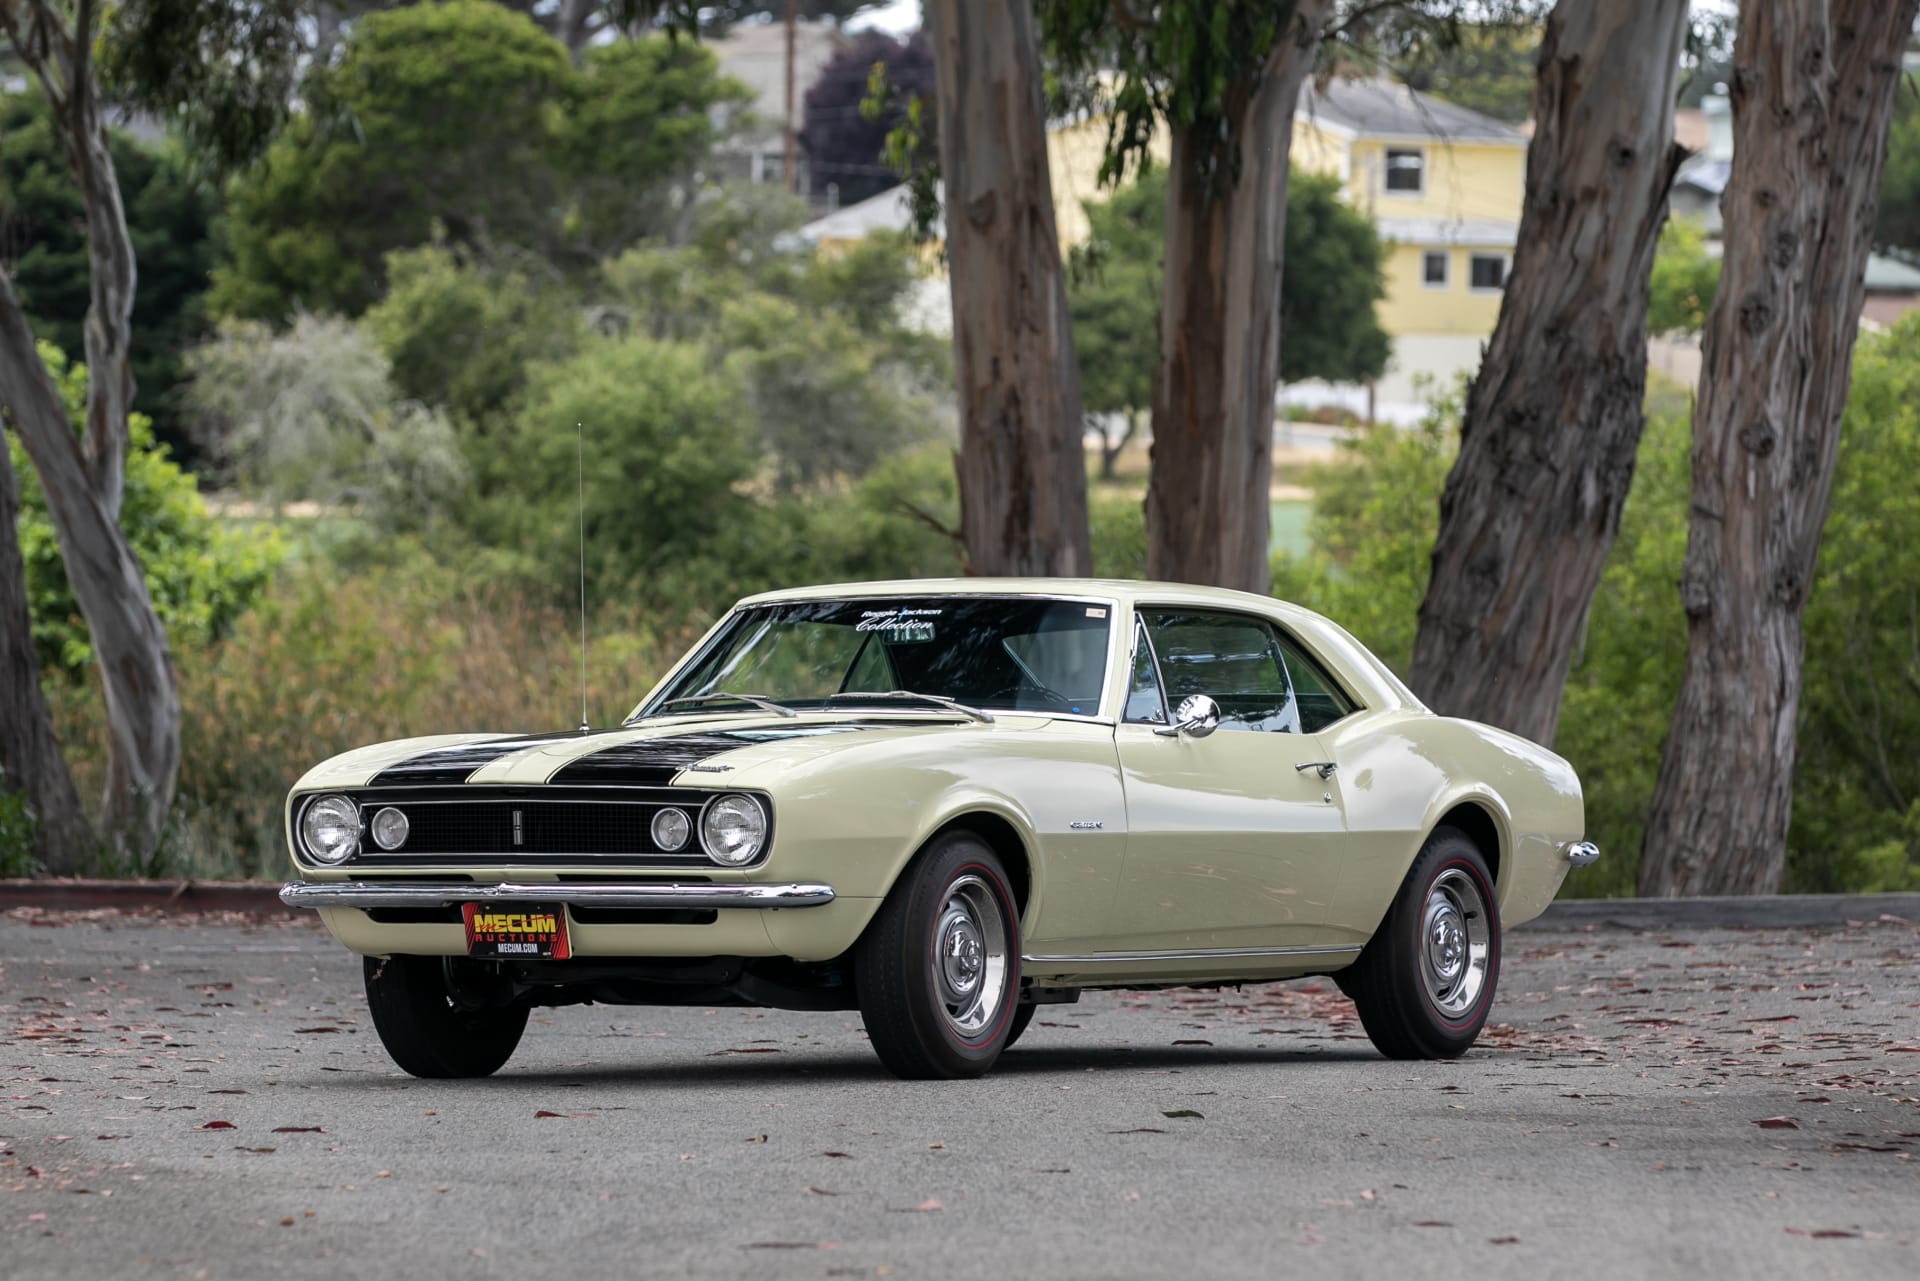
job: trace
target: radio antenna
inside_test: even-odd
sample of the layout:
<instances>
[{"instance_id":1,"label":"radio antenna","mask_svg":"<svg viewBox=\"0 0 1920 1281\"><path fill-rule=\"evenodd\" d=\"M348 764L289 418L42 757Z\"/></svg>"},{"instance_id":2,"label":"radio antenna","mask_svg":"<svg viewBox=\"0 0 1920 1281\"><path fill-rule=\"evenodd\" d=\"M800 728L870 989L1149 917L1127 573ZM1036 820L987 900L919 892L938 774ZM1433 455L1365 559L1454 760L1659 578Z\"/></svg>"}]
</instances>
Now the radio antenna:
<instances>
[{"instance_id":1,"label":"radio antenna","mask_svg":"<svg viewBox=\"0 0 1920 1281\"><path fill-rule=\"evenodd\" d=\"M579 524L579 580L581 713L579 732L585 735L590 729L587 708L587 611L585 589L585 527L584 472L584 430L582 422L576 421L578 518Z\"/></svg>"}]
</instances>

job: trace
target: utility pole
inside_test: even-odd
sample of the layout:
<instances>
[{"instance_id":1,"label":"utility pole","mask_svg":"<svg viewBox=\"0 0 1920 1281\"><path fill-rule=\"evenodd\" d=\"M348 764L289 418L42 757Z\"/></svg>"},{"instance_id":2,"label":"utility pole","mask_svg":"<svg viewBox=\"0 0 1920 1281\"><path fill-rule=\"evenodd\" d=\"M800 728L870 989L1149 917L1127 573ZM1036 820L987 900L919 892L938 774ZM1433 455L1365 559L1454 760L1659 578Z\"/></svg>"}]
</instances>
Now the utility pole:
<instances>
[{"instance_id":1,"label":"utility pole","mask_svg":"<svg viewBox=\"0 0 1920 1281\"><path fill-rule=\"evenodd\" d=\"M789 193L797 193L795 105L796 12L797 0L787 0L785 8L785 108L784 175L786 187Z\"/></svg>"}]
</instances>

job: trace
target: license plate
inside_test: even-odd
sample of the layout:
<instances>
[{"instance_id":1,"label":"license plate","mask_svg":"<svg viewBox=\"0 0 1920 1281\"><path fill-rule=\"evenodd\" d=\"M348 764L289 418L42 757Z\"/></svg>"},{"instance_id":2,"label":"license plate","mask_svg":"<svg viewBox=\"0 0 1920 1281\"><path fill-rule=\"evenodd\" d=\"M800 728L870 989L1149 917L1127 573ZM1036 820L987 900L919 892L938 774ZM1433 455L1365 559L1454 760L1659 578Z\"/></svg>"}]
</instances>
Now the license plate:
<instances>
[{"instance_id":1,"label":"license plate","mask_svg":"<svg viewBox=\"0 0 1920 1281\"><path fill-rule=\"evenodd\" d=\"M463 917L469 956L486 959L566 959L571 955L565 911L562 906L531 903L469 903L463 905Z\"/></svg>"}]
</instances>

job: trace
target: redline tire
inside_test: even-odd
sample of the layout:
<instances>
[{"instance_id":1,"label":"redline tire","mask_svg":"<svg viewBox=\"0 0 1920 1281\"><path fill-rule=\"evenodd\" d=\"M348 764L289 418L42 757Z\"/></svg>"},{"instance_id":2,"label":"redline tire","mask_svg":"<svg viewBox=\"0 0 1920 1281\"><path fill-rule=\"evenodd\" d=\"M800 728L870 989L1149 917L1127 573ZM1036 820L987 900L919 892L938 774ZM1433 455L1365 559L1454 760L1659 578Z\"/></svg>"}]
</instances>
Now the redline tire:
<instances>
[{"instance_id":1,"label":"redline tire","mask_svg":"<svg viewBox=\"0 0 1920 1281\"><path fill-rule=\"evenodd\" d=\"M397 955L389 958L364 957L365 987L370 1015L384 1048L400 1068L413 1076L430 1079L478 1078L493 1074L511 1058L524 1032L530 1012L524 1006L471 1009L457 1007L450 997L446 958Z\"/></svg>"},{"instance_id":2,"label":"redline tire","mask_svg":"<svg viewBox=\"0 0 1920 1281\"><path fill-rule=\"evenodd\" d=\"M1012 1048L1031 1024L1039 1007L1032 1003L1021 1003L1017 1007L1003 1045L1003 1050Z\"/></svg>"},{"instance_id":3,"label":"redline tire","mask_svg":"<svg viewBox=\"0 0 1920 1281\"><path fill-rule=\"evenodd\" d=\"M1479 848L1458 829L1443 826L1432 833L1417 856L1380 927L1355 964L1335 978L1353 1000L1370 1041L1387 1058L1404 1060L1457 1058L1473 1046L1491 1011L1500 968L1502 938L1493 881Z\"/></svg>"},{"instance_id":4,"label":"redline tire","mask_svg":"<svg viewBox=\"0 0 1920 1281\"><path fill-rule=\"evenodd\" d=\"M936 840L920 853L897 882L855 950L855 976L860 1010L874 1050L888 1070L905 1079L950 1079L980 1076L989 1071L1007 1044L1019 1005L1019 915L1004 869L992 849L970 832L953 832Z\"/></svg>"}]
</instances>

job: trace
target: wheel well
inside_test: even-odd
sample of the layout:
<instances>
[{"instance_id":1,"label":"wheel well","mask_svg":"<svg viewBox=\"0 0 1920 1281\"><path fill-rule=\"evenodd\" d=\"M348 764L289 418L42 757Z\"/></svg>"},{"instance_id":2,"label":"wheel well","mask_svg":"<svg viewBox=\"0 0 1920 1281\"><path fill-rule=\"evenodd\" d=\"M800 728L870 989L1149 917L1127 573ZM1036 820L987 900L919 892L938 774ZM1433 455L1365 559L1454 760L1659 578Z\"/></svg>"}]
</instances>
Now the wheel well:
<instances>
[{"instance_id":1,"label":"wheel well","mask_svg":"<svg viewBox=\"0 0 1920 1281\"><path fill-rule=\"evenodd\" d=\"M1025 845L1014 825L998 815L982 811L958 816L943 826L935 836L962 830L971 831L987 843L999 858L1008 876L1017 906L1023 914L1030 896L1031 884L1031 870Z\"/></svg>"},{"instance_id":2,"label":"wheel well","mask_svg":"<svg viewBox=\"0 0 1920 1281\"><path fill-rule=\"evenodd\" d=\"M1481 852L1496 887L1500 884L1501 860L1501 845L1498 827L1492 815L1478 803L1466 802L1456 806L1440 818L1438 826L1450 826L1464 833Z\"/></svg>"}]
</instances>

